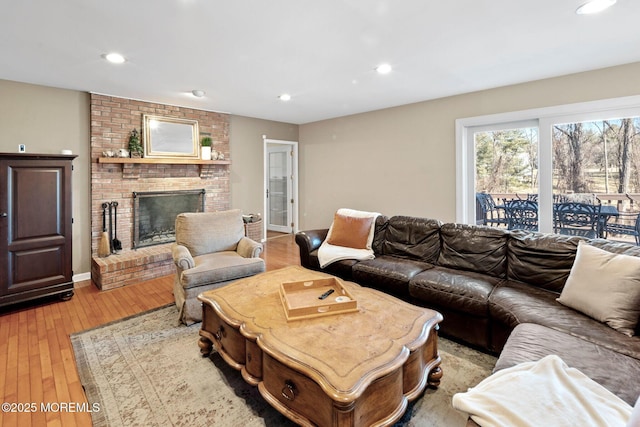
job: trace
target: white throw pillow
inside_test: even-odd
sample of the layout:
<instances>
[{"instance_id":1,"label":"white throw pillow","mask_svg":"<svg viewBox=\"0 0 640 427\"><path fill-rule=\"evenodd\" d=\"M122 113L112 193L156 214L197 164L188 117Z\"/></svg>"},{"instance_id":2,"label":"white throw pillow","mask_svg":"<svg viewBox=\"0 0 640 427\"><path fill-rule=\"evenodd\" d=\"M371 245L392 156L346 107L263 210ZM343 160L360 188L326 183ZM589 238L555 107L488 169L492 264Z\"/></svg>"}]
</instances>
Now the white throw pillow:
<instances>
[{"instance_id":1,"label":"white throw pillow","mask_svg":"<svg viewBox=\"0 0 640 427\"><path fill-rule=\"evenodd\" d=\"M561 294L557 301L604 323L622 333L632 337L640 315L640 258L622 254L614 254L581 242L578 247L576 257L569 276Z\"/></svg>"}]
</instances>

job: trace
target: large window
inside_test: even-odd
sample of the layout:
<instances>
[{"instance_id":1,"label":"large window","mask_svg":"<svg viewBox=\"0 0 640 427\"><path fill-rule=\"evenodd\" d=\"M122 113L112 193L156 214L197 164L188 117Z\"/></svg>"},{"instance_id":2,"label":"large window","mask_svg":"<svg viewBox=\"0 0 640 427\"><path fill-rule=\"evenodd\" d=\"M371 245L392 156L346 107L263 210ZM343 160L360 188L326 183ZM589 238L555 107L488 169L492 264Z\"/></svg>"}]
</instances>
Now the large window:
<instances>
[{"instance_id":1,"label":"large window","mask_svg":"<svg viewBox=\"0 0 640 427\"><path fill-rule=\"evenodd\" d=\"M612 221L622 221L626 214L637 214L640 210L640 96L621 99L579 104L465 119L456 121L458 174L457 193L457 221L509 228L511 226L505 218L505 204L526 205L535 212L527 215L533 218L526 227L545 232L558 232L557 206L559 201L576 201L612 207L606 212L615 212L608 218ZM602 237L608 237L602 219L597 232ZM527 200L533 202L508 202L512 200ZM489 213L485 211L493 206L494 211Z\"/></svg>"}]
</instances>

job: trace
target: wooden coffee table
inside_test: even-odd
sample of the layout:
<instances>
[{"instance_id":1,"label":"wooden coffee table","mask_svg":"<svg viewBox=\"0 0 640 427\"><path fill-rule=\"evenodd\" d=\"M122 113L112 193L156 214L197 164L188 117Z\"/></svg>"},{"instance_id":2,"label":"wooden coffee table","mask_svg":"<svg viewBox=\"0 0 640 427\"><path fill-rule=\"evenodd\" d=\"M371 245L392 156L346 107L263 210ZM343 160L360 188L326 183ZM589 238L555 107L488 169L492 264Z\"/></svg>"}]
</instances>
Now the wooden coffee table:
<instances>
[{"instance_id":1,"label":"wooden coffee table","mask_svg":"<svg viewBox=\"0 0 640 427\"><path fill-rule=\"evenodd\" d=\"M409 402L419 397L427 385L438 387L442 374L437 346L437 324L443 319L440 313L406 303L384 293L349 282L340 282L358 301L358 312L331 315L302 320L287 321L279 294L279 283L333 277L323 273L309 270L297 266L292 266L243 279L221 288L202 293L198 298L203 304L203 318L199 344L203 355L209 355L213 347L229 365L240 371L247 382L256 386L267 402L296 423L307 426L363 426L392 424L402 416Z\"/></svg>"}]
</instances>

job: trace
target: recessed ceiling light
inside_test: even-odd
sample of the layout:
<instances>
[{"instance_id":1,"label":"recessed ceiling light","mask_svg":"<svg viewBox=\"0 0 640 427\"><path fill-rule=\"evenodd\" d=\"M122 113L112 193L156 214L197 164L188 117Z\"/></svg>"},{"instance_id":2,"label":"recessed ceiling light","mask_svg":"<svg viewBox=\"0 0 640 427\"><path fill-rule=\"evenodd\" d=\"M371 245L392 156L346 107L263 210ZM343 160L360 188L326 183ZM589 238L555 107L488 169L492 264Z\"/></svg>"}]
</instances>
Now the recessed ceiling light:
<instances>
[{"instance_id":1,"label":"recessed ceiling light","mask_svg":"<svg viewBox=\"0 0 640 427\"><path fill-rule=\"evenodd\" d=\"M125 62L126 60L124 56L118 53L113 52L102 56L108 61L115 64L120 64Z\"/></svg>"},{"instance_id":2,"label":"recessed ceiling light","mask_svg":"<svg viewBox=\"0 0 640 427\"><path fill-rule=\"evenodd\" d=\"M193 97L194 96L200 98L204 96L206 93L205 91L201 90L192 90Z\"/></svg>"},{"instance_id":3,"label":"recessed ceiling light","mask_svg":"<svg viewBox=\"0 0 640 427\"><path fill-rule=\"evenodd\" d=\"M291 95L286 93L281 95L278 98L282 101L287 101L291 100Z\"/></svg>"},{"instance_id":4,"label":"recessed ceiling light","mask_svg":"<svg viewBox=\"0 0 640 427\"><path fill-rule=\"evenodd\" d=\"M617 0L591 0L577 8L576 11L577 14L593 14L598 13L614 5Z\"/></svg>"},{"instance_id":5,"label":"recessed ceiling light","mask_svg":"<svg viewBox=\"0 0 640 427\"><path fill-rule=\"evenodd\" d=\"M380 74L387 74L391 72L392 70L392 68L390 64L384 63L379 65L374 69Z\"/></svg>"}]
</instances>

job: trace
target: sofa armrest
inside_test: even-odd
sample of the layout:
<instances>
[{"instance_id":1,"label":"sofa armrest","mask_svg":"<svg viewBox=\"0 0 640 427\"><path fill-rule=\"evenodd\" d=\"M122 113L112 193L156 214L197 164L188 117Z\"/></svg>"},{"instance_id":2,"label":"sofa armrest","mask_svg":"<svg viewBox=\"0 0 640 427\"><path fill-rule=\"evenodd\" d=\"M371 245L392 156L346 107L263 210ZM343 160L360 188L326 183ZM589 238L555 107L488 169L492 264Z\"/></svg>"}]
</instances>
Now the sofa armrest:
<instances>
[{"instance_id":1,"label":"sofa armrest","mask_svg":"<svg viewBox=\"0 0 640 427\"><path fill-rule=\"evenodd\" d=\"M263 249L263 245L247 237L242 237L238 244L236 251L240 255L245 258L255 258L259 257Z\"/></svg>"},{"instance_id":2,"label":"sofa armrest","mask_svg":"<svg viewBox=\"0 0 640 427\"><path fill-rule=\"evenodd\" d=\"M329 229L317 229L313 230L301 231L296 233L295 240L299 248L301 265L308 268L311 268L311 263L309 259L309 254L320 247L323 241L326 239Z\"/></svg>"},{"instance_id":3,"label":"sofa armrest","mask_svg":"<svg viewBox=\"0 0 640 427\"><path fill-rule=\"evenodd\" d=\"M186 270L195 267L195 263L193 258L189 251L185 246L177 244L172 245L172 255L174 262L179 269Z\"/></svg>"},{"instance_id":4,"label":"sofa armrest","mask_svg":"<svg viewBox=\"0 0 640 427\"><path fill-rule=\"evenodd\" d=\"M319 248L324 240L326 239L329 229L317 229L315 230L311 230L301 231L296 233L295 240L298 245L302 250L303 246L307 253L309 253Z\"/></svg>"}]
</instances>

